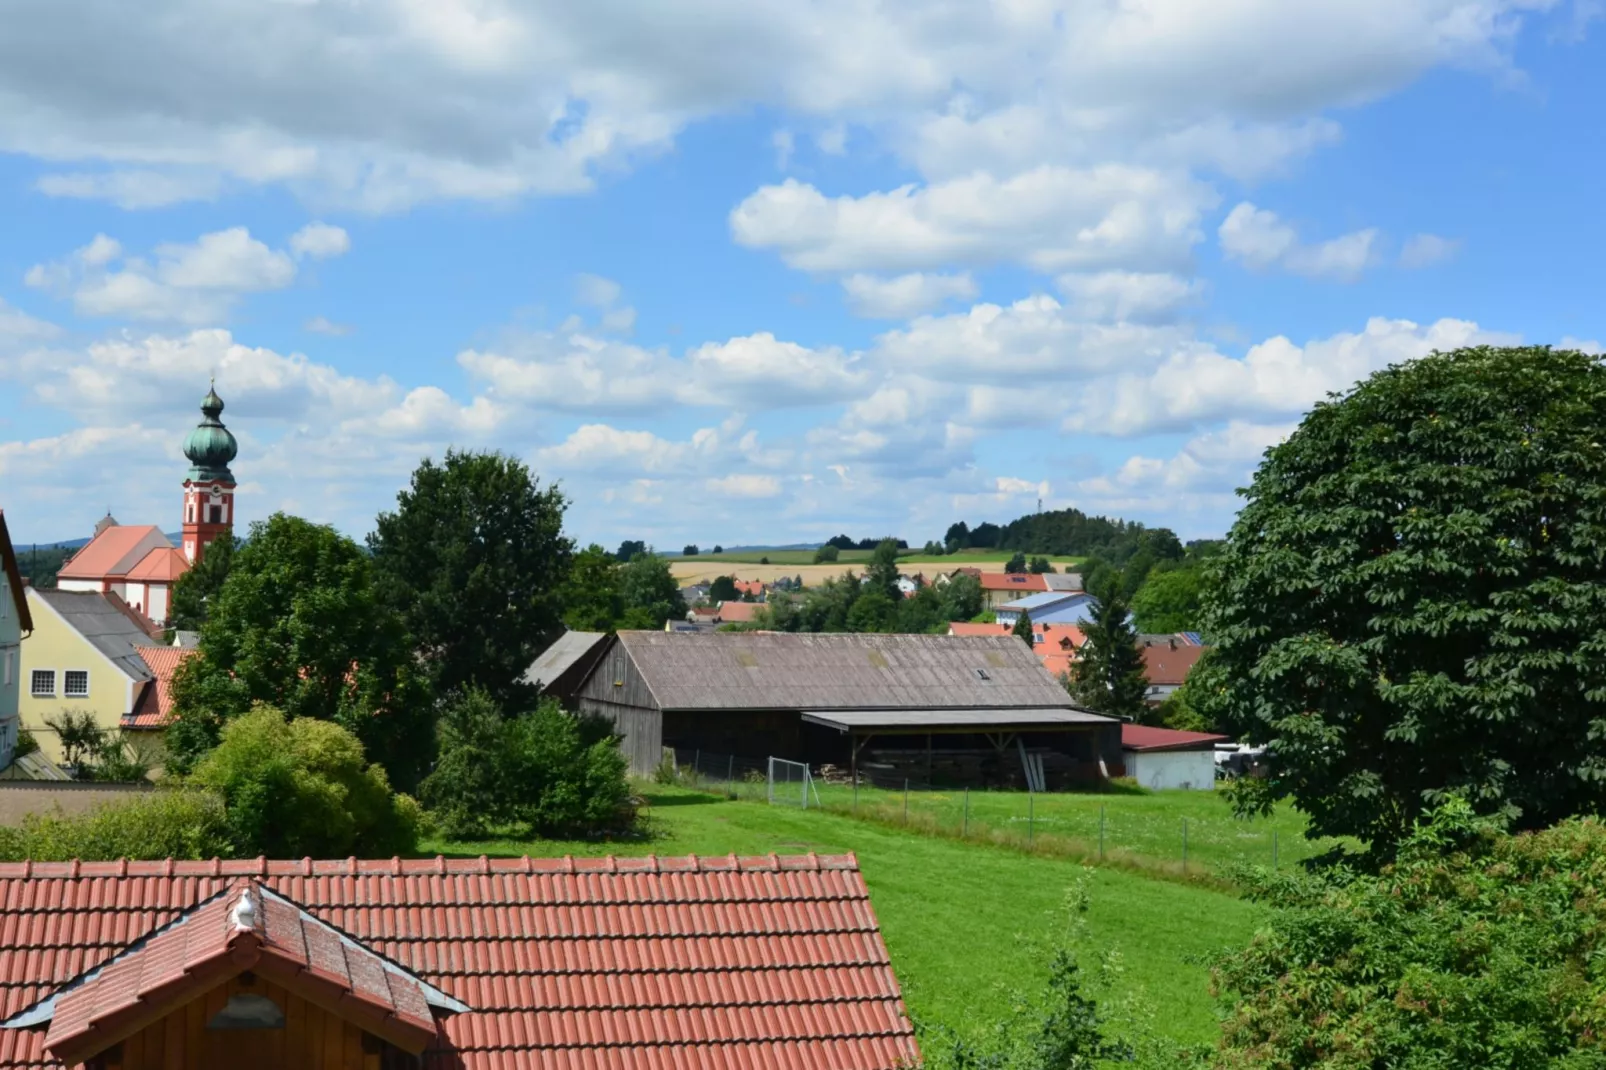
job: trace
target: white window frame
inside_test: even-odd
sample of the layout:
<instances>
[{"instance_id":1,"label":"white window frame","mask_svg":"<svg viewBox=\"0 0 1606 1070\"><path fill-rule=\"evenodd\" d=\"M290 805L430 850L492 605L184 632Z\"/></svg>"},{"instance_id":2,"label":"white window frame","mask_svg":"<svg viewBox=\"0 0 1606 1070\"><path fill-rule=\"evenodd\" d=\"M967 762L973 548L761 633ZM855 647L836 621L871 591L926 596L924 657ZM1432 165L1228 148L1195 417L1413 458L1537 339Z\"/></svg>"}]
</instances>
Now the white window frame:
<instances>
[{"instance_id":1,"label":"white window frame","mask_svg":"<svg viewBox=\"0 0 1606 1070\"><path fill-rule=\"evenodd\" d=\"M4 650L4 672L3 685L8 687L12 684L14 667L14 656L15 652L10 649Z\"/></svg>"},{"instance_id":2,"label":"white window frame","mask_svg":"<svg viewBox=\"0 0 1606 1070\"><path fill-rule=\"evenodd\" d=\"M90 694L90 674L88 670L64 670L62 676L62 698L79 699L88 698ZM79 692L72 691L69 686L74 674L81 674L83 681L83 690Z\"/></svg>"},{"instance_id":3,"label":"white window frame","mask_svg":"<svg viewBox=\"0 0 1606 1070\"><path fill-rule=\"evenodd\" d=\"M57 671L52 669L32 669L30 676L30 686L29 691L30 697L39 698L56 698ZM48 691L40 691L37 686L37 682L42 674L49 674L50 683Z\"/></svg>"}]
</instances>

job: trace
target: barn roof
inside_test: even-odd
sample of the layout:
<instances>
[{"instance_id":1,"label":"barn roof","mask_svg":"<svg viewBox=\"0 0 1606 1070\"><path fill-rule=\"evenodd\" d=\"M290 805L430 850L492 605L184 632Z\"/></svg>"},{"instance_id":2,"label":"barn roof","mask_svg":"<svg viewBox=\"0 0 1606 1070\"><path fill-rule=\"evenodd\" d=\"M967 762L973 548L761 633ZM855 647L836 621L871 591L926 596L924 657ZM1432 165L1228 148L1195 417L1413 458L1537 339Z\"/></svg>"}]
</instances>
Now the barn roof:
<instances>
[{"instance_id":1,"label":"barn roof","mask_svg":"<svg viewBox=\"0 0 1606 1070\"><path fill-rule=\"evenodd\" d=\"M715 633L700 634L624 631L617 636L661 709L826 710L834 709L1071 708L1068 695L1022 641L1006 636L956 636L863 634Z\"/></svg>"},{"instance_id":2,"label":"barn roof","mask_svg":"<svg viewBox=\"0 0 1606 1070\"><path fill-rule=\"evenodd\" d=\"M1114 722L1113 718L1083 710L1060 708L897 710L857 710L803 711L802 720L843 731L858 730L896 731L905 730L920 732L943 729L992 731L1054 729L1070 726Z\"/></svg>"},{"instance_id":3,"label":"barn roof","mask_svg":"<svg viewBox=\"0 0 1606 1070\"><path fill-rule=\"evenodd\" d=\"M547 688L591 654L606 637L603 633L591 632L567 631L536 658L524 675L523 681L541 688Z\"/></svg>"},{"instance_id":4,"label":"barn roof","mask_svg":"<svg viewBox=\"0 0 1606 1070\"><path fill-rule=\"evenodd\" d=\"M101 995L93 977L175 978L174 963L215 959L215 948L238 927L238 900L247 886L262 918L258 936L292 967L299 957L316 962L318 978L381 1009L385 1002L422 1027L421 998L437 1010L451 1010L423 1055L424 1070L498 1070L509 1067L608 1070L645 1066L666 1070L755 1070L778 1067L890 1070L920 1062L913 1035L854 857L770 857L426 860L0 863L0 919L7 937L0 964L0 1068L62 1066L44 1046L53 1015L64 1014L58 1033L77 1027L77 1004L122 1004L123 986ZM210 904L232 907L228 931Z\"/></svg>"}]
</instances>

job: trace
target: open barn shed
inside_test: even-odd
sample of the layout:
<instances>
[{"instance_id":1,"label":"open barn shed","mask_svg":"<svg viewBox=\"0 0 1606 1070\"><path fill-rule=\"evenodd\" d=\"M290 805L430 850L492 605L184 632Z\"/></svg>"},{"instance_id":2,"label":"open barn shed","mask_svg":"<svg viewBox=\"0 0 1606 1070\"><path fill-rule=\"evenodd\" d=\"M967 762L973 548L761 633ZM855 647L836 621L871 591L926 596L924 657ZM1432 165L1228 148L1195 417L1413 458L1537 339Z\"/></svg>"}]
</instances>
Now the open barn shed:
<instances>
[{"instance_id":1,"label":"open barn shed","mask_svg":"<svg viewBox=\"0 0 1606 1070\"><path fill-rule=\"evenodd\" d=\"M645 774L657 766L665 747L753 759L772 757L939 783L1056 788L1121 775L1120 722L1076 707L1030 649L1014 637L851 634L725 633L696 634L626 631L614 636L575 691L574 706L609 718L617 727L633 771Z\"/></svg>"}]
</instances>

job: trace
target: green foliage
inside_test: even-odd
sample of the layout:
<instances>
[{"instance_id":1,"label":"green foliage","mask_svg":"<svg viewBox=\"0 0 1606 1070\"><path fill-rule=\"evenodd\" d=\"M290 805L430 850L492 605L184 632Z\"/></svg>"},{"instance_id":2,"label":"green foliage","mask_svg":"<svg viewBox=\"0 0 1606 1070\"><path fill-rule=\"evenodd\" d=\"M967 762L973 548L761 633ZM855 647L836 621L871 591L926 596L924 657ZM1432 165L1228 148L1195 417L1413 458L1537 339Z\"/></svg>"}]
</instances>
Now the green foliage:
<instances>
[{"instance_id":1,"label":"green foliage","mask_svg":"<svg viewBox=\"0 0 1606 1070\"><path fill-rule=\"evenodd\" d=\"M666 559L652 552L642 552L635 555L621 570L619 589L623 612L619 627L661 630L668 619L684 619L687 608Z\"/></svg>"},{"instance_id":2,"label":"green foliage","mask_svg":"<svg viewBox=\"0 0 1606 1070\"><path fill-rule=\"evenodd\" d=\"M874 589L886 595L889 599L896 600L902 598L898 585L900 572L897 560L898 554L898 546L896 540L886 539L877 544L865 574L867 583Z\"/></svg>"},{"instance_id":3,"label":"green foliage","mask_svg":"<svg viewBox=\"0 0 1606 1070\"><path fill-rule=\"evenodd\" d=\"M44 717L45 725L56 733L62 752L62 764L73 769L81 770L91 764L105 742L105 730L101 728L93 712L68 708L54 715Z\"/></svg>"},{"instance_id":4,"label":"green foliage","mask_svg":"<svg viewBox=\"0 0 1606 1070\"><path fill-rule=\"evenodd\" d=\"M218 796L195 790L161 790L133 795L80 815L66 816L59 811L25 816L21 825L0 827L0 861L118 860L201 859L232 855L223 805Z\"/></svg>"},{"instance_id":5,"label":"green foliage","mask_svg":"<svg viewBox=\"0 0 1606 1070\"><path fill-rule=\"evenodd\" d=\"M629 829L635 818L625 777L627 764L606 720L570 715L551 701L544 701L531 713L509 718L483 692L471 692L450 704L441 717L440 759L421 791L443 833L459 837L477 837L499 827L518 826L525 834L586 836Z\"/></svg>"},{"instance_id":6,"label":"green foliage","mask_svg":"<svg viewBox=\"0 0 1606 1070\"><path fill-rule=\"evenodd\" d=\"M393 794L383 768L367 762L359 738L337 724L310 718L287 719L283 711L259 704L223 726L220 742L197 766L187 782L214 792L224 800L228 834L234 853L243 856L264 855L277 858L366 856L381 857L412 852L418 833L416 810L411 801Z\"/></svg>"},{"instance_id":7,"label":"green foliage","mask_svg":"<svg viewBox=\"0 0 1606 1070\"><path fill-rule=\"evenodd\" d=\"M1011 632L1014 637L1022 639L1030 649L1035 650L1034 633L1033 624L1028 612L1022 611L1017 616Z\"/></svg>"},{"instance_id":8,"label":"green foliage","mask_svg":"<svg viewBox=\"0 0 1606 1070\"><path fill-rule=\"evenodd\" d=\"M700 551L697 544L687 544L683 547L682 556L687 557L695 557L699 555Z\"/></svg>"},{"instance_id":9,"label":"green foliage","mask_svg":"<svg viewBox=\"0 0 1606 1070\"><path fill-rule=\"evenodd\" d=\"M1052 573L1056 571L1053 565L1048 558L1040 555L1032 557L1027 570L1032 574L1039 574Z\"/></svg>"},{"instance_id":10,"label":"green foliage","mask_svg":"<svg viewBox=\"0 0 1606 1070\"><path fill-rule=\"evenodd\" d=\"M77 552L77 547L43 547L32 545L26 548L19 544L15 547L20 573L31 586L47 589L55 588L58 572L68 559Z\"/></svg>"},{"instance_id":11,"label":"green foliage","mask_svg":"<svg viewBox=\"0 0 1606 1070\"><path fill-rule=\"evenodd\" d=\"M885 632L892 627L896 619L898 604L880 586L872 586L856 598L848 611L846 620L847 630L857 632Z\"/></svg>"},{"instance_id":12,"label":"green foliage","mask_svg":"<svg viewBox=\"0 0 1606 1070\"><path fill-rule=\"evenodd\" d=\"M168 734L169 770L184 775L218 739L224 723L261 702L283 710L291 717L333 721L350 729L399 786L413 786L427 767L433 749L431 702L400 616L377 598L369 558L356 544L328 527L278 513L265 522L252 525L250 540L236 551L232 568L200 632L200 656L189 659L174 676L176 723Z\"/></svg>"},{"instance_id":13,"label":"green foliage","mask_svg":"<svg viewBox=\"0 0 1606 1070\"><path fill-rule=\"evenodd\" d=\"M573 543L561 533L566 500L554 485L544 489L523 463L502 453L448 451L441 465L427 458L414 471L409 488L398 493L396 511L381 513L368 543L372 552L376 587L385 603L400 615L437 695L479 685L505 701L530 689L520 678L536 656L563 632L557 593L568 573Z\"/></svg>"},{"instance_id":14,"label":"green foliage","mask_svg":"<svg viewBox=\"0 0 1606 1070\"><path fill-rule=\"evenodd\" d=\"M939 589L945 618L950 621L973 621L983 610L985 598L979 579L968 574L960 573L950 577L949 581Z\"/></svg>"},{"instance_id":15,"label":"green foliage","mask_svg":"<svg viewBox=\"0 0 1606 1070\"><path fill-rule=\"evenodd\" d=\"M709 586L708 600L715 603L738 600L740 596L733 577L728 575L714 577Z\"/></svg>"},{"instance_id":16,"label":"green foliage","mask_svg":"<svg viewBox=\"0 0 1606 1070\"><path fill-rule=\"evenodd\" d=\"M1145 717L1145 723L1157 723L1165 727L1180 731L1215 732L1217 727L1194 706L1189 682L1185 681L1182 685L1165 698L1152 713L1152 717Z\"/></svg>"},{"instance_id":17,"label":"green foliage","mask_svg":"<svg viewBox=\"0 0 1606 1070\"><path fill-rule=\"evenodd\" d=\"M37 752L40 748L38 743L31 731L22 728L18 733L13 753L14 759Z\"/></svg>"},{"instance_id":18,"label":"green foliage","mask_svg":"<svg viewBox=\"0 0 1606 1070\"><path fill-rule=\"evenodd\" d=\"M1017 551L1009 558L1004 567L1006 573L1016 574L1025 573L1027 570L1027 560L1024 553Z\"/></svg>"},{"instance_id":19,"label":"green foliage","mask_svg":"<svg viewBox=\"0 0 1606 1070\"><path fill-rule=\"evenodd\" d=\"M1276 908L1270 923L1244 951L1225 957L1215 969L1219 987L1239 1000L1227 1022L1216 1066L1236 1070L1307 1067L1424 1070L1459 1067L1594 1068L1606 1063L1606 970L1606 828L1596 819L1571 819L1542 832L1508 837L1461 799L1450 798L1400 843L1396 861L1376 876L1337 870L1313 876L1260 876L1255 895Z\"/></svg>"},{"instance_id":20,"label":"green foliage","mask_svg":"<svg viewBox=\"0 0 1606 1070\"><path fill-rule=\"evenodd\" d=\"M1128 609L1116 586L1111 584L1090 605L1090 621L1081 627L1087 640L1078 659L1072 664L1068 688L1074 700L1085 708L1116 717L1141 720L1147 712L1145 700L1147 682L1141 650L1129 617Z\"/></svg>"},{"instance_id":21,"label":"green foliage","mask_svg":"<svg viewBox=\"0 0 1606 1070\"><path fill-rule=\"evenodd\" d=\"M1174 567L1157 567L1151 571L1131 599L1131 605L1138 630L1147 633L1168 633L1200 630L1205 577L1202 565Z\"/></svg>"},{"instance_id":22,"label":"green foliage","mask_svg":"<svg viewBox=\"0 0 1606 1070\"><path fill-rule=\"evenodd\" d=\"M181 576L173 588L168 625L171 629L198 631L207 618L210 604L220 591L232 567L236 543L231 531L222 531L207 545L199 561Z\"/></svg>"},{"instance_id":23,"label":"green foliage","mask_svg":"<svg viewBox=\"0 0 1606 1070\"><path fill-rule=\"evenodd\" d=\"M585 632L612 632L622 614L622 604L619 586L619 571L612 556L598 544L592 544L574 555L570 574L561 591L561 600L565 608L563 619L567 629Z\"/></svg>"},{"instance_id":24,"label":"green foliage","mask_svg":"<svg viewBox=\"0 0 1606 1070\"><path fill-rule=\"evenodd\" d=\"M160 738L148 732L120 730L112 733L105 733L97 747L90 763L82 771L86 774L83 778L102 782L133 783L148 780L155 769L162 764L165 754Z\"/></svg>"},{"instance_id":25,"label":"green foliage","mask_svg":"<svg viewBox=\"0 0 1606 1070\"><path fill-rule=\"evenodd\" d=\"M648 552L647 544L640 540L624 540L614 555L616 561L621 564L627 564L639 555Z\"/></svg>"},{"instance_id":26,"label":"green foliage","mask_svg":"<svg viewBox=\"0 0 1606 1070\"><path fill-rule=\"evenodd\" d=\"M1599 357L1542 348L1475 348L1437 355L1380 371L1345 396L1318 406L1287 441L1267 452L1223 553L1213 559L1205 625L1216 644L1195 700L1211 719L1256 743L1273 745L1273 788L1309 813L1317 833L1358 835L1384 857L1434 802L1452 792L1522 828L1544 827L1570 814L1597 812L1606 798L1606 405L1606 366Z\"/></svg>"},{"instance_id":27,"label":"green foliage","mask_svg":"<svg viewBox=\"0 0 1606 1070\"><path fill-rule=\"evenodd\" d=\"M840 549L836 545L827 544L822 546L814 553L814 564L833 563L838 561L840 554Z\"/></svg>"}]
</instances>

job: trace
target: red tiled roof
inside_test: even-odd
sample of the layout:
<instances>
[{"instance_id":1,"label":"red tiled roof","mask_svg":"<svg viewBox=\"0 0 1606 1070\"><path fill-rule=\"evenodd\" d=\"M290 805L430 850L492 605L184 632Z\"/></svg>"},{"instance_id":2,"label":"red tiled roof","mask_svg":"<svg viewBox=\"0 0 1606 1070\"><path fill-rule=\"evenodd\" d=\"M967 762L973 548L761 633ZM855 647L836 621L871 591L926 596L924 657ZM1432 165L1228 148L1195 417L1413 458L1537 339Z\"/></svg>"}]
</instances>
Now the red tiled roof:
<instances>
[{"instance_id":1,"label":"red tiled roof","mask_svg":"<svg viewBox=\"0 0 1606 1070\"><path fill-rule=\"evenodd\" d=\"M735 589L740 593L749 593L756 597L763 594L767 590L767 586L763 581L757 580L744 581L740 580L734 580Z\"/></svg>"},{"instance_id":2,"label":"red tiled roof","mask_svg":"<svg viewBox=\"0 0 1606 1070\"><path fill-rule=\"evenodd\" d=\"M718 616L722 621L741 623L750 622L756 619L756 615L759 610L765 608L762 603L732 602L723 602L719 608Z\"/></svg>"},{"instance_id":3,"label":"red tiled roof","mask_svg":"<svg viewBox=\"0 0 1606 1070\"><path fill-rule=\"evenodd\" d=\"M1047 583L1041 574L983 572L980 576L980 582L983 590L1006 590L1030 593L1047 591Z\"/></svg>"},{"instance_id":4,"label":"red tiled roof","mask_svg":"<svg viewBox=\"0 0 1606 1070\"><path fill-rule=\"evenodd\" d=\"M127 579L139 582L174 582L190 569L190 564L181 550L171 547L158 547L149 551L127 574Z\"/></svg>"},{"instance_id":5,"label":"red tiled roof","mask_svg":"<svg viewBox=\"0 0 1606 1070\"><path fill-rule=\"evenodd\" d=\"M1181 685L1207 648L1199 646L1178 645L1174 647L1168 645L1145 645L1142 649L1147 679L1151 685Z\"/></svg>"},{"instance_id":6,"label":"red tiled roof","mask_svg":"<svg viewBox=\"0 0 1606 1070\"><path fill-rule=\"evenodd\" d=\"M0 1015L10 1018L246 877L471 1008L446 1019L423 1059L428 1070L490 1070L530 1066L560 1070L824 1068L892 1068L917 1063L919 1053L853 856L782 858L404 860L49 863L0 863ZM56 1067L39 1030L0 1029L0 1067Z\"/></svg>"},{"instance_id":7,"label":"red tiled roof","mask_svg":"<svg viewBox=\"0 0 1606 1070\"><path fill-rule=\"evenodd\" d=\"M692 608L691 612L697 617L711 620L719 615L719 608L715 606L700 606Z\"/></svg>"},{"instance_id":8,"label":"red tiled roof","mask_svg":"<svg viewBox=\"0 0 1606 1070\"><path fill-rule=\"evenodd\" d=\"M105 528L63 565L58 574L59 578L78 579L100 579L111 576L123 575L127 569L138 563L138 559L127 560L137 550L142 542L154 534L161 538L159 545L166 543L166 538L155 525L117 525Z\"/></svg>"},{"instance_id":9,"label":"red tiled roof","mask_svg":"<svg viewBox=\"0 0 1606 1070\"><path fill-rule=\"evenodd\" d=\"M1215 734L1183 731L1126 723L1122 723L1122 749L1137 751L1153 751L1211 749L1215 743L1229 741L1229 736Z\"/></svg>"},{"instance_id":10,"label":"red tiled roof","mask_svg":"<svg viewBox=\"0 0 1606 1070\"><path fill-rule=\"evenodd\" d=\"M174 674L185 661L200 652L195 648L183 648L168 646L153 647L136 647L135 650L153 673L154 679L147 684L133 710L122 718L121 724L123 728L150 729L166 727L172 713L171 683Z\"/></svg>"},{"instance_id":11,"label":"red tiled roof","mask_svg":"<svg viewBox=\"0 0 1606 1070\"><path fill-rule=\"evenodd\" d=\"M145 1026L248 969L292 991L304 992L323 1005L339 1005L341 1016L417 1055L438 1035L423 983L284 899L248 880L236 881L221 894L193 908L170 927L118 957L93 976L58 996L43 1044L46 1051L70 1065L93 1055L118 1037Z\"/></svg>"}]
</instances>

